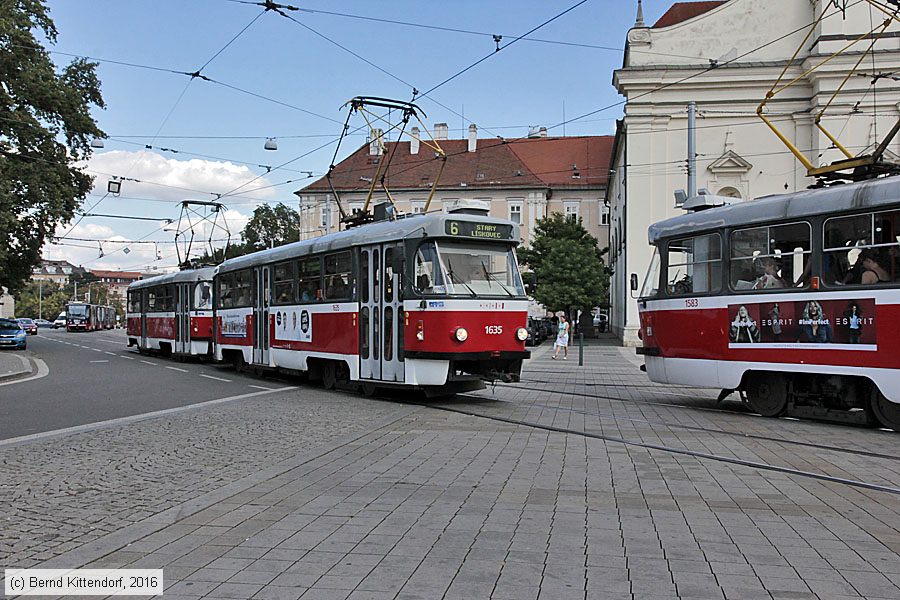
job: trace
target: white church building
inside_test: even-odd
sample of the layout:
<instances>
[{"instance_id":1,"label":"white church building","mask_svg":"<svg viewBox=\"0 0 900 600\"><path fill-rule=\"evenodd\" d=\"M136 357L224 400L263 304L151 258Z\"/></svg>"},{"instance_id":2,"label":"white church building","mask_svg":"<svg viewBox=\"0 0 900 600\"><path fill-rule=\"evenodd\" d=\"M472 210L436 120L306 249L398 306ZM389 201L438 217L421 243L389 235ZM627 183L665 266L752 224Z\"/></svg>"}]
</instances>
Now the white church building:
<instances>
[{"instance_id":1,"label":"white church building","mask_svg":"<svg viewBox=\"0 0 900 600\"><path fill-rule=\"evenodd\" d=\"M744 202L758 197L804 189L816 181L757 116L756 109L783 71L782 82L798 81L775 95L767 104L766 115L817 167L844 158L814 124L814 119L861 58L863 62L831 104L821 123L855 154L873 148L900 117L900 84L893 78L900 73L900 24L894 20L876 40L873 51L867 53L874 36L865 36L885 20L885 15L866 0L854 2L839 0L728 0L674 3L653 25L644 22L640 3L635 26L628 31L622 67L614 72L613 84L627 102L615 136L607 198L610 208L610 260L612 267L610 329L627 345L638 345L638 307L628 280L634 272L642 282L653 253L646 236L649 224L683 213L676 205L674 190L687 188L687 106L692 100L696 106L696 186ZM862 40L817 70L809 69L861 36ZM898 140L891 142L885 158L900 162ZM805 40L811 26L824 11L828 11Z\"/></svg>"}]
</instances>

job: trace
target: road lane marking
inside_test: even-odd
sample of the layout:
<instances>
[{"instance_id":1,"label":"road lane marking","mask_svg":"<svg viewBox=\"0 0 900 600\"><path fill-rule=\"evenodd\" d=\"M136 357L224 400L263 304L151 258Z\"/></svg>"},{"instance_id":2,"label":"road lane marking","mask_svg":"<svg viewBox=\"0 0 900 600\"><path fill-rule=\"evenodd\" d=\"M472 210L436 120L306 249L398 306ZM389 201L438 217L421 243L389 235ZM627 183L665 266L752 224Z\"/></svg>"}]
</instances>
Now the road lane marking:
<instances>
[{"instance_id":1,"label":"road lane marking","mask_svg":"<svg viewBox=\"0 0 900 600\"><path fill-rule=\"evenodd\" d=\"M119 356L121 358L128 360L135 360L135 358L122 355L116 355Z\"/></svg>"},{"instance_id":2,"label":"road lane marking","mask_svg":"<svg viewBox=\"0 0 900 600\"><path fill-rule=\"evenodd\" d=\"M214 376L203 374L199 374L199 376L209 379L211 379L223 382L232 382L232 380Z\"/></svg>"},{"instance_id":3,"label":"road lane marking","mask_svg":"<svg viewBox=\"0 0 900 600\"><path fill-rule=\"evenodd\" d=\"M112 352L106 351L105 354L112 356L116 356L116 354Z\"/></svg>"},{"instance_id":4,"label":"road lane marking","mask_svg":"<svg viewBox=\"0 0 900 600\"><path fill-rule=\"evenodd\" d=\"M97 348L89 348L93 351L99 352L103 352L103 351Z\"/></svg>"},{"instance_id":5,"label":"road lane marking","mask_svg":"<svg viewBox=\"0 0 900 600\"><path fill-rule=\"evenodd\" d=\"M94 360L92 361L88 361L91 363L109 363L109 360Z\"/></svg>"},{"instance_id":6,"label":"road lane marking","mask_svg":"<svg viewBox=\"0 0 900 600\"><path fill-rule=\"evenodd\" d=\"M190 371L183 369L177 367L169 366L164 367L167 369L174 370L180 372L186 373Z\"/></svg>"},{"instance_id":7,"label":"road lane marking","mask_svg":"<svg viewBox=\"0 0 900 600\"><path fill-rule=\"evenodd\" d=\"M259 389L261 390L274 391L279 388L274 388L261 386L255 385L248 385L248 387Z\"/></svg>"},{"instance_id":8,"label":"road lane marking","mask_svg":"<svg viewBox=\"0 0 900 600\"><path fill-rule=\"evenodd\" d=\"M157 363L149 362L151 361L142 360L139 362L153 366L157 366Z\"/></svg>"},{"instance_id":9,"label":"road lane marking","mask_svg":"<svg viewBox=\"0 0 900 600\"><path fill-rule=\"evenodd\" d=\"M127 424L192 410L255 397L267 395L272 393L297 389L297 386L287 386L271 390L254 392L210 400L185 406L177 407L87 424L65 428L23 436L0 440L0 447L19 444L49 438L80 433L97 429Z\"/></svg>"}]
</instances>

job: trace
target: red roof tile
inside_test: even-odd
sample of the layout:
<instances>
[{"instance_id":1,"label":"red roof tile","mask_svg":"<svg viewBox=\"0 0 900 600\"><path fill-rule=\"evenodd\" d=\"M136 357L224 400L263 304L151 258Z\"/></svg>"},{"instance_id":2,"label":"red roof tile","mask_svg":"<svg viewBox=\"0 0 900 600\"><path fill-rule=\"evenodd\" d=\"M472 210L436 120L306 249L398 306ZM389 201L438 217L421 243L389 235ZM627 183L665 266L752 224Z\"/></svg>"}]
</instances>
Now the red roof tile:
<instances>
[{"instance_id":1,"label":"red roof tile","mask_svg":"<svg viewBox=\"0 0 900 600\"><path fill-rule=\"evenodd\" d=\"M90 273L99 278L124 279L138 280L142 278L142 274L138 272L112 271L102 270L91 270Z\"/></svg>"},{"instance_id":2,"label":"red roof tile","mask_svg":"<svg viewBox=\"0 0 900 600\"><path fill-rule=\"evenodd\" d=\"M607 184L612 136L583 136L516 139L507 142L499 139L478 139L476 152L467 152L468 141L464 139L438 141L448 157L439 185L442 190L458 188L507 188L563 186L599 187ZM440 168L440 162L425 144L420 144L419 154L410 154L410 142L389 142L384 156L369 156L367 143L337 165L332 175L335 188L344 191L367 191L377 168L377 161L386 160L396 145L396 152L385 180L388 189L429 189ZM323 177L300 191L325 191L329 189L327 180Z\"/></svg>"},{"instance_id":3,"label":"red roof tile","mask_svg":"<svg viewBox=\"0 0 900 600\"><path fill-rule=\"evenodd\" d=\"M670 7L659 19L653 26L653 28L662 28L671 26L688 20L703 14L721 5L726 3L727 0L711 1L677 2Z\"/></svg>"}]
</instances>

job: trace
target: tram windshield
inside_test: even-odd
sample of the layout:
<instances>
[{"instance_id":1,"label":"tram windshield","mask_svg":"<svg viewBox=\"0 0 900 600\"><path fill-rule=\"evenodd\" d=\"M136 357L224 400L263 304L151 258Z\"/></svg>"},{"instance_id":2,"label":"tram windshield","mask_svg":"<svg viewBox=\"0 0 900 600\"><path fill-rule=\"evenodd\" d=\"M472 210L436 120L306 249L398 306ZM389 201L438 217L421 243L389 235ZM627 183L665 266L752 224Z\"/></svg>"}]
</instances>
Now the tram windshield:
<instances>
[{"instance_id":1,"label":"tram windshield","mask_svg":"<svg viewBox=\"0 0 900 600\"><path fill-rule=\"evenodd\" d=\"M658 248L654 247L653 254L649 268L640 293L641 298L655 297L658 293L659 283L659 279L660 257Z\"/></svg>"},{"instance_id":2,"label":"tram windshield","mask_svg":"<svg viewBox=\"0 0 900 600\"><path fill-rule=\"evenodd\" d=\"M87 315L88 308L87 305L71 305L67 308L69 316L83 317Z\"/></svg>"},{"instance_id":3,"label":"tram windshield","mask_svg":"<svg viewBox=\"0 0 900 600\"><path fill-rule=\"evenodd\" d=\"M195 289L194 308L198 310L212 310L212 284L208 281L201 281L196 284Z\"/></svg>"},{"instance_id":4,"label":"tram windshield","mask_svg":"<svg viewBox=\"0 0 900 600\"><path fill-rule=\"evenodd\" d=\"M524 297L525 293L513 248L492 244L468 243L452 241L437 242L428 242L419 247L415 260L415 285L418 292L429 295L494 296Z\"/></svg>"}]
</instances>

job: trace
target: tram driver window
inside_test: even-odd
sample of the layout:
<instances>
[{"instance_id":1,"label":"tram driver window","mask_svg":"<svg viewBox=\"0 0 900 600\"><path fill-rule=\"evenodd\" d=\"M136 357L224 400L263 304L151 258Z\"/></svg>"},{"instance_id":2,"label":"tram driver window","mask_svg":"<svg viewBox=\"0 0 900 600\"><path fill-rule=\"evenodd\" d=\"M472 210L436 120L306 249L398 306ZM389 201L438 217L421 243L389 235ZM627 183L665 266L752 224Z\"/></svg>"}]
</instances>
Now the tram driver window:
<instances>
[{"instance_id":1,"label":"tram driver window","mask_svg":"<svg viewBox=\"0 0 900 600\"><path fill-rule=\"evenodd\" d=\"M808 223L803 222L767 227L760 227L734 231L731 236L731 287L736 291L757 291L807 287L810 279L811 235L811 228Z\"/></svg>"},{"instance_id":2,"label":"tram driver window","mask_svg":"<svg viewBox=\"0 0 900 600\"><path fill-rule=\"evenodd\" d=\"M298 264L299 276L299 293L301 302L313 302L321 300L323 296L322 287L322 269L321 260L318 256L301 260Z\"/></svg>"},{"instance_id":3,"label":"tram driver window","mask_svg":"<svg viewBox=\"0 0 900 600\"><path fill-rule=\"evenodd\" d=\"M418 292L424 294L441 294L446 293L446 289L443 278L440 262L434 242L426 242L420 246L416 253L415 260L415 287Z\"/></svg>"},{"instance_id":4,"label":"tram driver window","mask_svg":"<svg viewBox=\"0 0 900 600\"><path fill-rule=\"evenodd\" d=\"M874 286L898 281L900 277L900 211L891 211L827 219L824 228L823 279L828 286Z\"/></svg>"},{"instance_id":5,"label":"tram driver window","mask_svg":"<svg viewBox=\"0 0 900 600\"><path fill-rule=\"evenodd\" d=\"M668 243L667 278L666 287L668 296L678 296L707 294L721 289L721 239L719 234L709 234L695 237L673 240Z\"/></svg>"}]
</instances>

